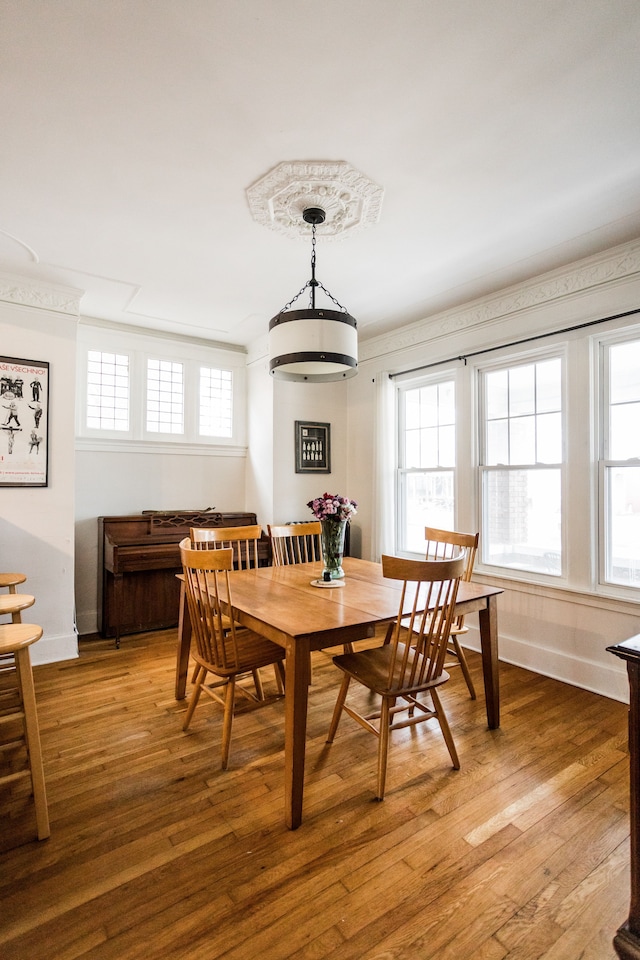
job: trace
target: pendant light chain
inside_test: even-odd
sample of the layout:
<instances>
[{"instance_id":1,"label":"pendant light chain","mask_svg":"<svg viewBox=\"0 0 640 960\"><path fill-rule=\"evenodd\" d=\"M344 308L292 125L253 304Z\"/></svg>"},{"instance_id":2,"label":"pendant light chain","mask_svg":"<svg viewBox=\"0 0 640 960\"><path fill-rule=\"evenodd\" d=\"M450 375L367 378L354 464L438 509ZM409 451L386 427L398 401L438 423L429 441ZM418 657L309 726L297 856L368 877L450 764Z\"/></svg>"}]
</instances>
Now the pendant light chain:
<instances>
[{"instance_id":1,"label":"pendant light chain","mask_svg":"<svg viewBox=\"0 0 640 960\"><path fill-rule=\"evenodd\" d=\"M324 293L343 313L347 313L346 309L315 276L316 258L316 225L314 221L312 224L312 241L311 264L311 278L287 304L279 311L279 315L289 310L306 289L310 288L310 295L309 308L315 310L315 292L316 288L320 288Z\"/></svg>"}]
</instances>

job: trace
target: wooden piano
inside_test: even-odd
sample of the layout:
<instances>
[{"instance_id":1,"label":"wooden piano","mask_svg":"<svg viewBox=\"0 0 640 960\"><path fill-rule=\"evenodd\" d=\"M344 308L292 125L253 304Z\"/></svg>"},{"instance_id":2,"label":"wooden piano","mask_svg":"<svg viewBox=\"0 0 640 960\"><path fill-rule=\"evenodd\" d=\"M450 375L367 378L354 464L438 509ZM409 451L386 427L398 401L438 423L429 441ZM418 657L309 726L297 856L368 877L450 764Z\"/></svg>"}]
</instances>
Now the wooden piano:
<instances>
[{"instance_id":1,"label":"wooden piano","mask_svg":"<svg viewBox=\"0 0 640 960\"><path fill-rule=\"evenodd\" d=\"M178 543L189 534L190 527L246 526L257 523L256 514L247 512L218 512L209 509L200 511L145 511L139 515L99 517L99 594L100 632L103 637L115 637L117 646L122 635L172 627L178 624L180 585L176 577L181 568ZM263 535L259 547L259 563L270 563L270 546L268 537Z\"/></svg>"}]
</instances>

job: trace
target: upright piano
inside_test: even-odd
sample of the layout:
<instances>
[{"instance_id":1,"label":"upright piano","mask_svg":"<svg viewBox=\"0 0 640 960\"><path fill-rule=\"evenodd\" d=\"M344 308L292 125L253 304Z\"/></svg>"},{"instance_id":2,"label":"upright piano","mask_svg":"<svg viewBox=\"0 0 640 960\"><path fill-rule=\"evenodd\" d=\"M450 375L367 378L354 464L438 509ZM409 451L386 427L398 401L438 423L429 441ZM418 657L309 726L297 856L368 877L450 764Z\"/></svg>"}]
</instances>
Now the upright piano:
<instances>
[{"instance_id":1,"label":"upright piano","mask_svg":"<svg viewBox=\"0 0 640 960\"><path fill-rule=\"evenodd\" d=\"M216 527L253 525L257 523L256 514L247 512L216 512L213 508L199 511L144 511L138 515L99 517L99 594L100 632L103 637L115 637L117 645L121 635L172 627L178 624L180 585L175 575L181 571L179 541L188 536L191 527ZM268 537L263 534L259 547L259 563L270 563L270 546Z\"/></svg>"}]
</instances>

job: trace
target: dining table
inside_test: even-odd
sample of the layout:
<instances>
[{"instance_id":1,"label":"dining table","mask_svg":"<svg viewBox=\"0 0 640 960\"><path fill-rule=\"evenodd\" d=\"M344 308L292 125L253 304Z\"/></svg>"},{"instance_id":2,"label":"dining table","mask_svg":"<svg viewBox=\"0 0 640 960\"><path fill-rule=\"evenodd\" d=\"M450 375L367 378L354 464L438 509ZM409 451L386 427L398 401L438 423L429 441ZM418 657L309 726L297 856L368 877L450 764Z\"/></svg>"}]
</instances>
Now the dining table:
<instances>
[{"instance_id":1,"label":"dining table","mask_svg":"<svg viewBox=\"0 0 640 960\"><path fill-rule=\"evenodd\" d=\"M288 829L297 829L302 821L308 698L311 675L311 652L375 637L376 625L392 622L398 615L402 583L383 577L381 564L347 556L343 561L344 577L340 586L321 586L322 562L279 566L267 566L230 572L231 607L234 620L281 646L285 652L285 821ZM487 720L490 730L500 725L497 602L501 589L483 584L461 581L457 593L456 614L478 613ZM180 607L175 687L176 700L185 699L192 630L183 596Z\"/></svg>"}]
</instances>

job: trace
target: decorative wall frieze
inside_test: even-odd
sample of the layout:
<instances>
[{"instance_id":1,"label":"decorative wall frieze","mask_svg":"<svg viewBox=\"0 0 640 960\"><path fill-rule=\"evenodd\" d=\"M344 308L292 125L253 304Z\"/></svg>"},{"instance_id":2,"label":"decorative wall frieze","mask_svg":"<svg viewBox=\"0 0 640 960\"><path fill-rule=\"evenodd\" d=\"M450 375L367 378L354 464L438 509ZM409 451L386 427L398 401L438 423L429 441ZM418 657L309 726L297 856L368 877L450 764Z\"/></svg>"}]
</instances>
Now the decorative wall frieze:
<instances>
[{"instance_id":1,"label":"decorative wall frieze","mask_svg":"<svg viewBox=\"0 0 640 960\"><path fill-rule=\"evenodd\" d=\"M379 219L384 190L346 161L288 161L280 163L246 190L251 214L255 221L289 237L309 239L312 227L304 221L302 215L307 207L320 207L327 213L325 222L317 226L317 237L328 240L339 239L361 228L377 223Z\"/></svg>"},{"instance_id":2,"label":"decorative wall frieze","mask_svg":"<svg viewBox=\"0 0 640 960\"><path fill-rule=\"evenodd\" d=\"M529 281L506 288L500 292L413 323L387 334L361 341L359 347L360 361L369 360L408 348L509 316L515 315L529 309L588 292L606 284L640 275L640 239L548 273Z\"/></svg>"},{"instance_id":3,"label":"decorative wall frieze","mask_svg":"<svg viewBox=\"0 0 640 960\"><path fill-rule=\"evenodd\" d=\"M0 301L79 317L80 301L83 295L83 291L69 287L46 283L8 274L0 274Z\"/></svg>"}]
</instances>

